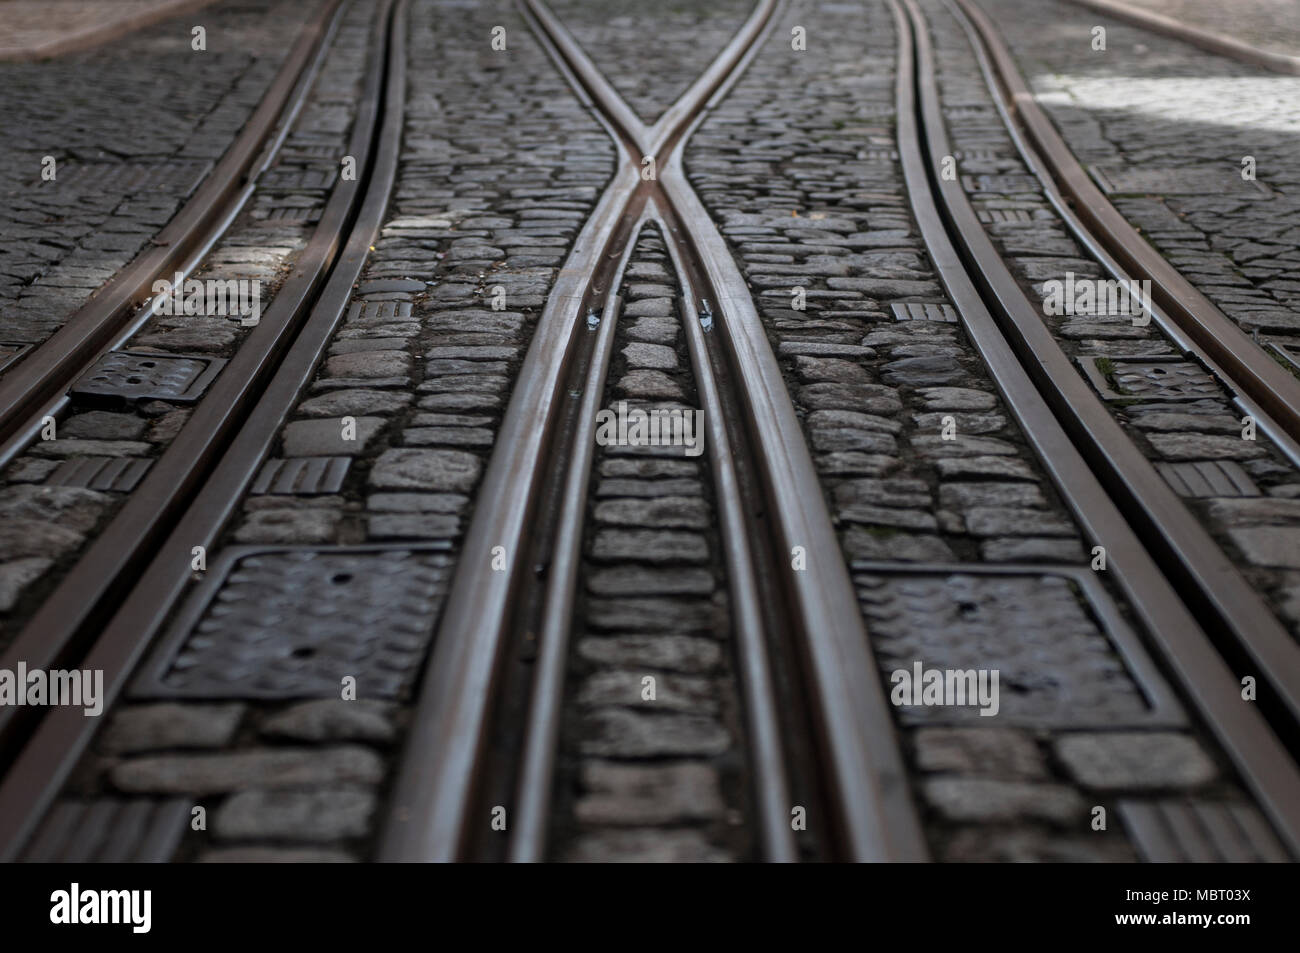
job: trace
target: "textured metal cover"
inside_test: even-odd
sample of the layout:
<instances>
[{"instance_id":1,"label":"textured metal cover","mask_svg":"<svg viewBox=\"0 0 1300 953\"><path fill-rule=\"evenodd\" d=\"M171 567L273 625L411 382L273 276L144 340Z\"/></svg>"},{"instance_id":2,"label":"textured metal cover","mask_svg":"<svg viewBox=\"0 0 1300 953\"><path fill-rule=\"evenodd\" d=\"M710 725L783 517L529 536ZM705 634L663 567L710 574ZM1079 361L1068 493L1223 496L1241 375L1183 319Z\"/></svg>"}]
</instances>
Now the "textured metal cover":
<instances>
[{"instance_id":1,"label":"textured metal cover","mask_svg":"<svg viewBox=\"0 0 1300 953\"><path fill-rule=\"evenodd\" d=\"M1190 362L1149 358L1135 359L1114 359L1094 356L1078 358L1080 365L1105 400L1189 401L1222 397L1221 388L1211 375L1198 365ZM1108 376L1098 365L1098 361L1109 361L1113 372Z\"/></svg>"},{"instance_id":2,"label":"textured metal cover","mask_svg":"<svg viewBox=\"0 0 1300 953\"><path fill-rule=\"evenodd\" d=\"M386 301L367 300L354 302L349 307L346 321L350 324L379 324L411 320L412 304L408 301L384 300Z\"/></svg>"},{"instance_id":3,"label":"textured metal cover","mask_svg":"<svg viewBox=\"0 0 1300 953\"><path fill-rule=\"evenodd\" d=\"M92 801L66 800L58 802L46 817L22 857L26 862L123 863L162 863L170 860L181 840L191 817L192 801L180 799L161 800L100 798Z\"/></svg>"},{"instance_id":4,"label":"textured metal cover","mask_svg":"<svg viewBox=\"0 0 1300 953\"><path fill-rule=\"evenodd\" d=\"M129 492L135 488L152 464L151 460L138 458L93 456L65 459L44 481L45 485L79 487L102 491Z\"/></svg>"},{"instance_id":5,"label":"textured metal cover","mask_svg":"<svg viewBox=\"0 0 1300 953\"><path fill-rule=\"evenodd\" d=\"M1265 184L1256 180L1242 180L1239 167L1230 164L1221 164L1210 166L1151 168L1139 168L1124 166L1090 166L1089 170L1101 189L1108 194L1153 195L1167 195L1182 194L1219 196L1227 194L1235 197L1256 198L1272 197L1273 193Z\"/></svg>"},{"instance_id":6,"label":"textured metal cover","mask_svg":"<svg viewBox=\"0 0 1300 953\"><path fill-rule=\"evenodd\" d=\"M160 162L68 163L57 168L54 181L41 183L41 187L68 188L79 191L108 192L126 194L164 192L171 195L187 196L196 189L212 167L211 162L199 160L179 160Z\"/></svg>"},{"instance_id":7,"label":"textured metal cover","mask_svg":"<svg viewBox=\"0 0 1300 953\"><path fill-rule=\"evenodd\" d=\"M274 206L269 209L263 222L279 224L312 224L319 220L322 208L314 205L305 207L289 206Z\"/></svg>"},{"instance_id":8,"label":"textured metal cover","mask_svg":"<svg viewBox=\"0 0 1300 953\"><path fill-rule=\"evenodd\" d=\"M949 323L956 323L958 319L955 309L951 305L942 303L895 302L891 305L895 320L925 320Z\"/></svg>"},{"instance_id":9,"label":"textured metal cover","mask_svg":"<svg viewBox=\"0 0 1300 953\"><path fill-rule=\"evenodd\" d=\"M986 224L1019 224L1030 223L1035 221L1031 212L1024 209L993 209L977 211L977 216L980 222Z\"/></svg>"},{"instance_id":10,"label":"textured metal cover","mask_svg":"<svg viewBox=\"0 0 1300 953\"><path fill-rule=\"evenodd\" d=\"M0 371L2 371L20 358L34 346L30 344L10 343L0 343Z\"/></svg>"},{"instance_id":11,"label":"textured metal cover","mask_svg":"<svg viewBox=\"0 0 1300 953\"><path fill-rule=\"evenodd\" d=\"M1023 174L983 174L981 175L964 175L962 179L965 189L970 192L1017 193L1036 192L1039 188L1039 182L1034 176Z\"/></svg>"},{"instance_id":12,"label":"textured metal cover","mask_svg":"<svg viewBox=\"0 0 1300 953\"><path fill-rule=\"evenodd\" d=\"M340 697L344 676L355 677L358 698L399 698L406 694L425 655L451 570L446 543L413 546L301 547L234 547L223 554L188 601L133 687L135 698L267 698Z\"/></svg>"},{"instance_id":13,"label":"textured metal cover","mask_svg":"<svg viewBox=\"0 0 1300 953\"><path fill-rule=\"evenodd\" d=\"M1217 802L1194 800L1167 800L1154 802L1120 801L1118 812L1142 859L1147 862L1165 863L1286 862L1290 859L1258 809L1244 802Z\"/></svg>"},{"instance_id":14,"label":"textured metal cover","mask_svg":"<svg viewBox=\"0 0 1300 953\"><path fill-rule=\"evenodd\" d=\"M309 168L281 167L266 173L258 183L261 188L274 191L310 191L327 190L332 186L337 176L337 170L333 168Z\"/></svg>"},{"instance_id":15,"label":"textured metal cover","mask_svg":"<svg viewBox=\"0 0 1300 953\"><path fill-rule=\"evenodd\" d=\"M275 459L266 461L251 487L251 494L297 495L330 494L338 492L341 488L352 459L346 456Z\"/></svg>"},{"instance_id":16,"label":"textured metal cover","mask_svg":"<svg viewBox=\"0 0 1300 953\"><path fill-rule=\"evenodd\" d=\"M914 724L1015 724L1059 728L1107 728L1185 725L1182 707L1091 570L1063 567L900 564L854 561L853 574L869 635L888 688L893 671L913 671L917 661L926 669L998 671L1000 709L995 717L980 716L978 706L899 706L902 721Z\"/></svg>"},{"instance_id":17,"label":"textured metal cover","mask_svg":"<svg viewBox=\"0 0 1300 953\"><path fill-rule=\"evenodd\" d=\"M196 400L227 363L225 359L194 355L170 355L116 351L104 355L70 390L71 395L86 397L110 397L132 400L152 399L187 402Z\"/></svg>"},{"instance_id":18,"label":"textured metal cover","mask_svg":"<svg viewBox=\"0 0 1300 953\"><path fill-rule=\"evenodd\" d=\"M1177 463L1156 463L1155 467L1170 485L1180 496L1192 498L1215 497L1254 497L1262 495L1258 487L1242 467L1233 461L1221 460Z\"/></svg>"}]
</instances>

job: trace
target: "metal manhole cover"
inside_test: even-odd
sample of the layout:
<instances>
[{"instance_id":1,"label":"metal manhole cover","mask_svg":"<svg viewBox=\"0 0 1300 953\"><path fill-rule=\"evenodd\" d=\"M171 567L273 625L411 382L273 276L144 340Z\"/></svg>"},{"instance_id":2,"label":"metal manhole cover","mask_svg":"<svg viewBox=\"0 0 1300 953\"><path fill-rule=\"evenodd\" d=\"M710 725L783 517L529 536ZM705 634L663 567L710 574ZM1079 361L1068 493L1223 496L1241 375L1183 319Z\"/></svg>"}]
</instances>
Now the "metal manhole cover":
<instances>
[{"instance_id":1,"label":"metal manhole cover","mask_svg":"<svg viewBox=\"0 0 1300 953\"><path fill-rule=\"evenodd\" d=\"M894 673L937 670L944 672L985 672L988 687L996 670L998 679L998 711L994 717L981 716L979 705L907 704L897 707L903 723L927 725L989 723L1061 728L1155 727L1186 724L1183 709L1113 602L1090 571L1073 567L922 565L854 561L852 569L868 632L889 693L896 684Z\"/></svg>"},{"instance_id":2,"label":"metal manhole cover","mask_svg":"<svg viewBox=\"0 0 1300 953\"><path fill-rule=\"evenodd\" d=\"M65 459L45 480L45 485L87 488L100 491L131 492L138 484L152 464L151 460L141 458L92 456Z\"/></svg>"},{"instance_id":3,"label":"metal manhole cover","mask_svg":"<svg viewBox=\"0 0 1300 953\"><path fill-rule=\"evenodd\" d=\"M152 399L175 401L192 401L197 399L227 362L223 359L202 356L172 355L115 351L105 355L69 390L72 395L82 397L111 397L129 400Z\"/></svg>"},{"instance_id":4,"label":"metal manhole cover","mask_svg":"<svg viewBox=\"0 0 1300 953\"><path fill-rule=\"evenodd\" d=\"M957 312L950 304L942 303L903 302L895 302L891 305L895 320L924 320L955 324L958 320Z\"/></svg>"},{"instance_id":5,"label":"metal manhole cover","mask_svg":"<svg viewBox=\"0 0 1300 953\"><path fill-rule=\"evenodd\" d=\"M1170 800L1150 802L1123 800L1118 804L1118 812L1144 862L1155 863L1287 862L1290 858L1258 809L1245 802L1217 802L1198 800Z\"/></svg>"},{"instance_id":6,"label":"metal manhole cover","mask_svg":"<svg viewBox=\"0 0 1300 953\"><path fill-rule=\"evenodd\" d=\"M1092 165L1088 170L1104 192L1115 195L1172 195L1181 194L1265 198L1274 194L1270 188L1258 180L1242 180L1240 166L1228 163L1222 165L1154 168L1138 168Z\"/></svg>"},{"instance_id":7,"label":"metal manhole cover","mask_svg":"<svg viewBox=\"0 0 1300 953\"><path fill-rule=\"evenodd\" d=\"M1219 398L1223 396L1219 384L1210 374L1197 364L1176 359L1114 359L1103 357L1082 357L1077 360L1104 400L1192 401L1207 398Z\"/></svg>"},{"instance_id":8,"label":"metal manhole cover","mask_svg":"<svg viewBox=\"0 0 1300 953\"><path fill-rule=\"evenodd\" d=\"M21 860L28 862L125 863L166 863L172 857L191 821L192 799L171 799L165 800L100 798L91 801L64 800L57 803L42 822Z\"/></svg>"},{"instance_id":9,"label":"metal manhole cover","mask_svg":"<svg viewBox=\"0 0 1300 953\"><path fill-rule=\"evenodd\" d=\"M30 344L8 343L0 343L0 371L2 371L14 363L31 350L34 345Z\"/></svg>"},{"instance_id":10,"label":"metal manhole cover","mask_svg":"<svg viewBox=\"0 0 1300 953\"><path fill-rule=\"evenodd\" d=\"M1155 467L1179 496L1190 498L1223 497L1257 497L1263 494L1246 471L1237 463L1227 460L1202 461L1173 463L1157 462Z\"/></svg>"},{"instance_id":11,"label":"metal manhole cover","mask_svg":"<svg viewBox=\"0 0 1300 953\"><path fill-rule=\"evenodd\" d=\"M339 698L344 676L356 678L357 697L394 699L407 694L429 644L452 567L446 543L402 547L370 546L316 548L235 546L222 555L187 603L132 688L134 698Z\"/></svg>"}]
</instances>

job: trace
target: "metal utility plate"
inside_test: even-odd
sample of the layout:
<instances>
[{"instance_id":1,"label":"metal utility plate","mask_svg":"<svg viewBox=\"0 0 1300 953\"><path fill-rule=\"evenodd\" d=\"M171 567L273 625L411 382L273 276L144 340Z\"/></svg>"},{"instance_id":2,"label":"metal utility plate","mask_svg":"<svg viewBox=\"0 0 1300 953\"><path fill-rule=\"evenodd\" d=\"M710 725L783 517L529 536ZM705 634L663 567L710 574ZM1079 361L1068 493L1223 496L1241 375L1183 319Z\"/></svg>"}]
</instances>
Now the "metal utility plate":
<instances>
[{"instance_id":1,"label":"metal utility plate","mask_svg":"<svg viewBox=\"0 0 1300 953\"><path fill-rule=\"evenodd\" d=\"M1241 179L1239 166L1231 164L1154 168L1150 167L1140 168L1111 165L1091 165L1087 169L1104 193L1111 195L1185 195L1230 196L1256 199L1271 197L1274 193L1262 181Z\"/></svg>"},{"instance_id":2,"label":"metal utility plate","mask_svg":"<svg viewBox=\"0 0 1300 953\"><path fill-rule=\"evenodd\" d=\"M75 397L116 398L126 400L155 400L191 402L199 397L227 363L225 359L196 355L183 355L114 351L105 355L73 385L69 393Z\"/></svg>"},{"instance_id":3,"label":"metal utility plate","mask_svg":"<svg viewBox=\"0 0 1300 953\"><path fill-rule=\"evenodd\" d=\"M287 546L283 547L237 546L224 551L194 591L132 686L131 695L138 698L233 699L339 698L344 676L355 677L358 698L402 698L410 687L424 658L452 569L448 543L425 544L328 547Z\"/></svg>"},{"instance_id":4,"label":"metal utility plate","mask_svg":"<svg viewBox=\"0 0 1300 953\"><path fill-rule=\"evenodd\" d=\"M1211 399L1222 399L1223 393L1218 382L1200 365L1178 358L1106 358L1102 355L1076 358L1087 376L1104 400L1133 400L1166 402ZM1098 360L1111 360L1118 389L1113 386L1097 365Z\"/></svg>"},{"instance_id":5,"label":"metal utility plate","mask_svg":"<svg viewBox=\"0 0 1300 953\"><path fill-rule=\"evenodd\" d=\"M947 323L956 323L958 319L956 311L950 304L944 303L912 302L893 302L891 306L895 320L926 320Z\"/></svg>"},{"instance_id":6,"label":"metal utility plate","mask_svg":"<svg viewBox=\"0 0 1300 953\"><path fill-rule=\"evenodd\" d=\"M1179 496L1187 498L1229 497L1257 497L1263 495L1252 479L1240 465L1231 460L1209 460L1205 461L1170 463L1155 463L1156 468Z\"/></svg>"},{"instance_id":7,"label":"metal utility plate","mask_svg":"<svg viewBox=\"0 0 1300 953\"><path fill-rule=\"evenodd\" d=\"M45 818L22 856L24 862L125 863L164 863L171 859L190 823L193 799L170 799L166 800L99 798L91 801L64 800L57 803Z\"/></svg>"},{"instance_id":8,"label":"metal utility plate","mask_svg":"<svg viewBox=\"0 0 1300 953\"><path fill-rule=\"evenodd\" d=\"M45 485L87 488L94 490L116 492L131 492L138 484L152 464L151 460L139 458L94 456L65 459L45 480Z\"/></svg>"},{"instance_id":9,"label":"metal utility plate","mask_svg":"<svg viewBox=\"0 0 1300 953\"><path fill-rule=\"evenodd\" d=\"M205 160L175 160L158 162L123 162L61 163L57 165L54 180L39 182L41 188L56 187L88 192L130 194L145 192L152 194L162 193L183 197L187 196L195 190L212 168L212 162Z\"/></svg>"},{"instance_id":10,"label":"metal utility plate","mask_svg":"<svg viewBox=\"0 0 1300 953\"><path fill-rule=\"evenodd\" d=\"M346 456L307 457L267 460L255 479L249 493L257 495L269 494L278 495L308 495L333 494L341 489L352 459Z\"/></svg>"},{"instance_id":11,"label":"metal utility plate","mask_svg":"<svg viewBox=\"0 0 1300 953\"><path fill-rule=\"evenodd\" d=\"M1183 707L1092 570L1068 566L933 564L855 561L851 567L871 642L886 681L894 670L912 670L916 660L926 669L999 670L1000 710L995 717L980 716L978 706L899 706L904 724L1011 724L1064 729L1171 727L1188 724Z\"/></svg>"},{"instance_id":12,"label":"metal utility plate","mask_svg":"<svg viewBox=\"0 0 1300 953\"><path fill-rule=\"evenodd\" d=\"M1143 861L1154 863L1288 862L1287 853L1260 812L1249 803L1199 800L1175 800L1153 801L1121 800L1117 810Z\"/></svg>"}]
</instances>

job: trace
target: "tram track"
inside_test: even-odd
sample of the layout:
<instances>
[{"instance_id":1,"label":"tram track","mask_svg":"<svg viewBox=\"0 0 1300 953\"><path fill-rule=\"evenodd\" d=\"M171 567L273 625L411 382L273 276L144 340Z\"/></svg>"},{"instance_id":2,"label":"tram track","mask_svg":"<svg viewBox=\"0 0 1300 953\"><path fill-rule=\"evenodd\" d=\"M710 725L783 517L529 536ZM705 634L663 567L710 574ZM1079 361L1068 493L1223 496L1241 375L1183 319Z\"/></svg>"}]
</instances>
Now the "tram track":
<instances>
[{"instance_id":1,"label":"tram track","mask_svg":"<svg viewBox=\"0 0 1300 953\"><path fill-rule=\"evenodd\" d=\"M1242 648L1252 653L1263 675L1294 714L1296 647L1254 591L1114 421L1050 337L1039 314L988 239L960 183L939 174L939 159L952 153L940 101L928 24L914 0L890 1L899 34L898 110L900 150L913 208L942 279L968 330L1062 495L1089 538L1106 549L1109 573L1146 625L1146 631L1294 853L1300 844L1299 775L1284 740L1292 736L1289 718L1270 706L1271 726L1262 710L1244 702L1234 665ZM1216 604L1216 617L1206 618L1205 605Z\"/></svg>"},{"instance_id":2,"label":"tram track","mask_svg":"<svg viewBox=\"0 0 1300 953\"><path fill-rule=\"evenodd\" d=\"M833 854L854 859L919 859L925 853L905 788L883 698L868 657L862 621L795 415L744 283L716 229L685 181L680 162L684 144L712 101L722 96L752 56L777 4L763 1L709 70L649 129L641 123L544 5L528 2L534 21L618 136L628 163L600 204L622 210L593 218L565 270L579 287L553 293L503 425L502 436L481 490L483 500L511 502L477 512L440 629L380 856L392 860L449 860L462 856L479 815L474 809L500 656L517 598L509 577L522 571L520 554L530 551L522 536L544 472L573 467L558 565L564 570L548 583L552 594L537 682L525 780L519 785L527 825L511 851L515 860L540 860L558 714L576 529L571 520L589 462L562 443L554 466L540 467L538 456L564 414L545 412L563 375L563 356L580 349L582 305L591 300L599 261L624 254L611 238L616 220L637 220L643 200L670 240L679 274L691 359L709 422L709 452L719 498L748 726L752 739L764 855L773 860L794 860L785 766L769 652L788 638L801 662L825 773L818 785L834 816L826 846ZM481 571L494 546L501 546L513 568L496 574ZM696 301L716 301L713 332L702 332ZM658 179L643 179L635 173L647 156L657 161ZM783 603L778 616L767 615L763 596ZM745 477L735 467L748 456L756 463ZM735 491L746 482L757 497L737 499ZM810 572L792 568L801 552Z\"/></svg>"},{"instance_id":3,"label":"tram track","mask_svg":"<svg viewBox=\"0 0 1300 953\"><path fill-rule=\"evenodd\" d=\"M403 112L405 3L385 3L376 13L362 97L348 150L357 160L358 175L333 191L306 251L258 324L148 475L6 649L3 663L12 669L20 659L29 667L79 666L103 671L106 700L118 697L155 630L189 580L195 547L210 548L245 488L256 475L280 425L323 354L333 330L346 311L353 287L381 223L395 178ZM9 764L0 792L4 818L0 838L4 857L14 857L92 736L95 726L65 709L54 709L37 722L28 709L6 708L0 714L0 734Z\"/></svg>"}]
</instances>

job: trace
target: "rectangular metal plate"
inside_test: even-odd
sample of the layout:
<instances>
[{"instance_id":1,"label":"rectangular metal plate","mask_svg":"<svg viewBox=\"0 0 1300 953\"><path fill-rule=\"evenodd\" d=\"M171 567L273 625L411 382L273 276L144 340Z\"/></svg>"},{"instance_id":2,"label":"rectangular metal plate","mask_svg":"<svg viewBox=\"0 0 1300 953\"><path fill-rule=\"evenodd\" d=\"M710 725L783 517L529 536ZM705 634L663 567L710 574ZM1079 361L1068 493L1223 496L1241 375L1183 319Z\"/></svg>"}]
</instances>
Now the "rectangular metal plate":
<instances>
[{"instance_id":1,"label":"rectangular metal plate","mask_svg":"<svg viewBox=\"0 0 1300 953\"><path fill-rule=\"evenodd\" d=\"M344 456L278 459L271 459L264 464L253 484L250 492L254 494L297 495L330 494L338 492L341 488L352 458Z\"/></svg>"},{"instance_id":2,"label":"rectangular metal plate","mask_svg":"<svg viewBox=\"0 0 1300 953\"><path fill-rule=\"evenodd\" d=\"M1118 812L1143 861L1156 863L1288 862L1287 853L1258 810L1246 802L1216 802L1196 800L1168 800L1151 802L1120 800Z\"/></svg>"},{"instance_id":3,"label":"rectangular metal plate","mask_svg":"<svg viewBox=\"0 0 1300 953\"><path fill-rule=\"evenodd\" d=\"M130 400L156 400L187 402L195 401L228 362L224 359L195 355L177 355L115 351L104 355L69 391L75 397L109 397Z\"/></svg>"},{"instance_id":4,"label":"rectangular metal plate","mask_svg":"<svg viewBox=\"0 0 1300 953\"><path fill-rule=\"evenodd\" d=\"M1155 467L1170 485L1180 496L1190 498L1221 497L1256 497L1262 495L1257 485L1240 465L1232 461L1211 460L1175 463L1156 463Z\"/></svg>"},{"instance_id":5,"label":"rectangular metal plate","mask_svg":"<svg viewBox=\"0 0 1300 953\"><path fill-rule=\"evenodd\" d=\"M131 492L138 484L152 464L151 460L141 458L92 456L66 459L45 479L45 485L78 487L111 492Z\"/></svg>"},{"instance_id":6,"label":"rectangular metal plate","mask_svg":"<svg viewBox=\"0 0 1300 953\"><path fill-rule=\"evenodd\" d=\"M29 351L35 346L31 344L9 343L0 343L0 372L13 364Z\"/></svg>"},{"instance_id":7,"label":"rectangular metal plate","mask_svg":"<svg viewBox=\"0 0 1300 953\"><path fill-rule=\"evenodd\" d=\"M1136 168L1125 166L1089 166L1089 171L1101 189L1108 194L1129 195L1229 195L1246 198L1266 198L1275 194L1265 184L1255 180L1242 180L1239 165L1225 163L1216 165L1155 168Z\"/></svg>"},{"instance_id":8,"label":"rectangular metal plate","mask_svg":"<svg viewBox=\"0 0 1300 953\"><path fill-rule=\"evenodd\" d=\"M290 166L284 166L271 170L264 174L259 182L261 188L272 191L313 191L328 190L333 184L338 174L336 168L306 168Z\"/></svg>"},{"instance_id":9,"label":"rectangular metal plate","mask_svg":"<svg viewBox=\"0 0 1300 953\"><path fill-rule=\"evenodd\" d=\"M40 183L42 187L68 188L77 191L111 192L128 195L141 192L156 193L160 192L183 197L193 192L212 168L212 163L205 160L178 160L161 162L127 162L67 163L57 167L55 180Z\"/></svg>"},{"instance_id":10,"label":"rectangular metal plate","mask_svg":"<svg viewBox=\"0 0 1300 953\"><path fill-rule=\"evenodd\" d=\"M1127 359L1090 356L1076 359L1102 397L1107 400L1191 401L1209 398L1223 398L1223 392L1217 381L1205 370L1197 364L1179 359L1163 359L1155 358ZM1113 383L1097 364L1108 359L1113 367Z\"/></svg>"},{"instance_id":11,"label":"rectangular metal plate","mask_svg":"<svg viewBox=\"0 0 1300 953\"><path fill-rule=\"evenodd\" d=\"M100 798L92 801L64 800L57 803L45 818L21 860L28 862L125 863L162 863L170 860L189 825L192 802L184 799L157 800Z\"/></svg>"},{"instance_id":12,"label":"rectangular metal plate","mask_svg":"<svg viewBox=\"0 0 1300 953\"><path fill-rule=\"evenodd\" d=\"M1034 176L1023 174L982 174L978 175L962 175L962 183L968 192L987 192L1003 194L1037 192L1040 188L1040 184Z\"/></svg>"},{"instance_id":13,"label":"rectangular metal plate","mask_svg":"<svg viewBox=\"0 0 1300 953\"><path fill-rule=\"evenodd\" d=\"M986 224L1001 224L1005 223L1016 224L1028 223L1034 221L1032 213L1023 209L994 209L978 211L977 216L980 222Z\"/></svg>"},{"instance_id":14,"label":"rectangular metal plate","mask_svg":"<svg viewBox=\"0 0 1300 953\"><path fill-rule=\"evenodd\" d=\"M958 320L957 312L950 304L942 303L905 302L895 302L891 305L895 320L924 320L955 324Z\"/></svg>"},{"instance_id":15,"label":"rectangular metal plate","mask_svg":"<svg viewBox=\"0 0 1300 953\"><path fill-rule=\"evenodd\" d=\"M430 641L452 569L448 543L403 546L307 547L232 547L223 553L194 592L130 690L134 698L181 698L284 699L339 696L345 676L355 677L358 698L402 698L409 692Z\"/></svg>"},{"instance_id":16,"label":"rectangular metal plate","mask_svg":"<svg viewBox=\"0 0 1300 953\"><path fill-rule=\"evenodd\" d=\"M902 706L898 709L905 724L973 724L989 721L1052 728L1106 728L1186 725L1182 706L1103 587L1089 570L1067 566L910 564L853 561L853 576L874 652L887 681L893 671L912 671L917 661L926 669L999 671L1000 709L995 720L982 717L977 706Z\"/></svg>"}]
</instances>

